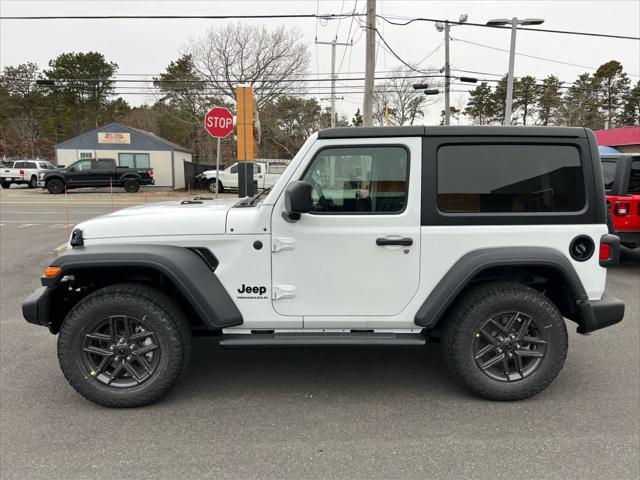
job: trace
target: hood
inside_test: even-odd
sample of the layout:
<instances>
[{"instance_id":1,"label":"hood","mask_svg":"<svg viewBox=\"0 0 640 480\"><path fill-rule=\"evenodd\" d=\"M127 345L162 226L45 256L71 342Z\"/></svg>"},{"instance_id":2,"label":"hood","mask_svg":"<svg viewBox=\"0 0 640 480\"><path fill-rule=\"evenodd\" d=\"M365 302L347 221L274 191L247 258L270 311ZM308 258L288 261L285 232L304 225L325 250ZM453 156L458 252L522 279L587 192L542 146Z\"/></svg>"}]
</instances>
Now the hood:
<instances>
[{"instance_id":1,"label":"hood","mask_svg":"<svg viewBox=\"0 0 640 480\"><path fill-rule=\"evenodd\" d=\"M222 200L202 200L195 203L184 203L180 201L162 202L127 208L80 223L75 227L83 230L83 237L88 240L104 238L121 238L145 236L190 235L205 235L224 234L226 227L226 216L229 209L238 202L238 199L224 199Z\"/></svg>"}]
</instances>

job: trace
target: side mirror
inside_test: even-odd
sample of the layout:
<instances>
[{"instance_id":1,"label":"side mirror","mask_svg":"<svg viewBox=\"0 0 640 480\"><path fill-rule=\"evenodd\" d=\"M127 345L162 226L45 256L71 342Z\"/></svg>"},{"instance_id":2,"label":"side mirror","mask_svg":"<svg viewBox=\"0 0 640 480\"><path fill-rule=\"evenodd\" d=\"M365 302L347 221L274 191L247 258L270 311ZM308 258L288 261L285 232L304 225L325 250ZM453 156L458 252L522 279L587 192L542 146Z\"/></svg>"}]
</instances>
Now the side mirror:
<instances>
[{"instance_id":1,"label":"side mirror","mask_svg":"<svg viewBox=\"0 0 640 480\"><path fill-rule=\"evenodd\" d=\"M312 187L310 183L303 181L291 181L285 191L285 211L283 214L285 220L292 222L300 219L302 213L307 213L312 210L313 205L312 196Z\"/></svg>"},{"instance_id":2,"label":"side mirror","mask_svg":"<svg viewBox=\"0 0 640 480\"><path fill-rule=\"evenodd\" d=\"M75 167L70 167L69 170L70 172L74 172L75 171Z\"/></svg>"}]
</instances>

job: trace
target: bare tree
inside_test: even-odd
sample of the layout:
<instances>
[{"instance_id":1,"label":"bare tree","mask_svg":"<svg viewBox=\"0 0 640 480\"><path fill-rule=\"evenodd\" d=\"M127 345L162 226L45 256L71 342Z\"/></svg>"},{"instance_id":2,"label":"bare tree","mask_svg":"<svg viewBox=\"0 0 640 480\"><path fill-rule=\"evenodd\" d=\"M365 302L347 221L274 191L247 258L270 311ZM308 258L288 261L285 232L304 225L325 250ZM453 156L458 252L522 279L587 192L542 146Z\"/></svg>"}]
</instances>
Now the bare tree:
<instances>
[{"instance_id":1,"label":"bare tree","mask_svg":"<svg viewBox=\"0 0 640 480\"><path fill-rule=\"evenodd\" d=\"M378 125L386 125L388 116L390 126L409 125L413 125L416 120L424 117L424 108L436 102L435 98L425 96L423 92L412 87L416 80L404 77L405 71L401 67L394 70L390 76L394 77L375 87L373 114L374 123ZM435 86L435 83L430 82L430 86Z\"/></svg>"},{"instance_id":2,"label":"bare tree","mask_svg":"<svg viewBox=\"0 0 640 480\"><path fill-rule=\"evenodd\" d=\"M190 45L186 50L192 55L194 66L199 76L207 81L207 86L217 95L227 100L235 101L235 89L238 84L247 84L252 86L258 107L284 94L290 93L292 85L306 71L309 61L309 52L307 46L301 42L300 31L282 26L269 32L264 26L247 25L236 23L220 28L212 28L204 36Z\"/></svg>"}]
</instances>

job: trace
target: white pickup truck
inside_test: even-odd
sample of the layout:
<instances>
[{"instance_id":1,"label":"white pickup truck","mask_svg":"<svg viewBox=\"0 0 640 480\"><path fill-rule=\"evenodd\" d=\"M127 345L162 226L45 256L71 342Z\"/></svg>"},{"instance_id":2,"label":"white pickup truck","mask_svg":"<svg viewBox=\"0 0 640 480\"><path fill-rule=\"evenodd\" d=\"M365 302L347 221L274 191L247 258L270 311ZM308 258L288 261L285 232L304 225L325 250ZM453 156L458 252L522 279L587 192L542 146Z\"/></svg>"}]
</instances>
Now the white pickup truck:
<instances>
[{"instance_id":1,"label":"white pickup truck","mask_svg":"<svg viewBox=\"0 0 640 480\"><path fill-rule=\"evenodd\" d=\"M9 189L11 184L27 184L29 188L36 188L40 173L46 173L46 171L54 169L54 167L50 162L42 160L22 160L14 162L12 168L2 168L0 171L0 186L4 189Z\"/></svg>"},{"instance_id":2,"label":"white pickup truck","mask_svg":"<svg viewBox=\"0 0 640 480\"><path fill-rule=\"evenodd\" d=\"M238 163L236 163L219 172L215 169L205 171L196 177L200 184L213 193L217 191L222 192L228 189L238 189ZM279 163L263 162L257 161L254 165L254 181L256 181L258 190L272 187L277 181L286 168L287 164Z\"/></svg>"}]
</instances>

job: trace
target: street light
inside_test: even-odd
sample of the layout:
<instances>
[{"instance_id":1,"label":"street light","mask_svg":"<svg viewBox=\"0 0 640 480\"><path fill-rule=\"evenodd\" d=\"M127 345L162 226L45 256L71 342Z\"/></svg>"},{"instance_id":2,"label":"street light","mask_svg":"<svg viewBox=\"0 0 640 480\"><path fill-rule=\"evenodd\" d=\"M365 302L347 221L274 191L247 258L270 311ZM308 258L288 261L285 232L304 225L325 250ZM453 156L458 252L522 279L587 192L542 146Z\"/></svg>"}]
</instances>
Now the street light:
<instances>
[{"instance_id":1,"label":"street light","mask_svg":"<svg viewBox=\"0 0 640 480\"><path fill-rule=\"evenodd\" d=\"M489 20L485 25L495 27L511 25L511 39L509 61L509 68L507 80L507 89L505 107L505 114L503 122L504 125L510 125L511 123L513 92L513 84L514 68L515 54L516 34L518 25L525 25L529 26L534 25L539 25L545 22L543 19L535 18L518 19L516 16L511 19L502 18Z\"/></svg>"},{"instance_id":2,"label":"street light","mask_svg":"<svg viewBox=\"0 0 640 480\"><path fill-rule=\"evenodd\" d=\"M451 84L449 52L450 31L451 23L446 19L444 22L436 22L435 27L437 31L445 33L445 64L444 68L445 80L445 108L444 125L450 125L450 85ZM457 23L454 21L454 25L464 24L468 19L468 14L461 14Z\"/></svg>"}]
</instances>

